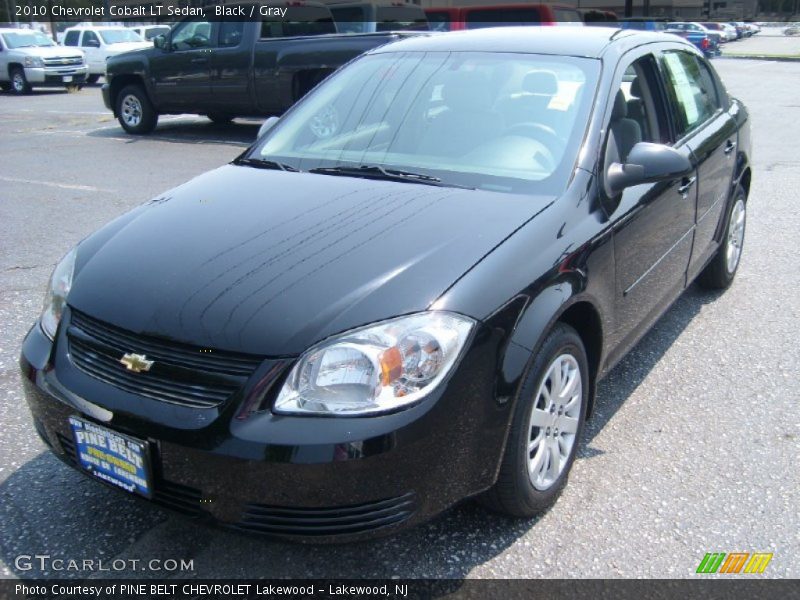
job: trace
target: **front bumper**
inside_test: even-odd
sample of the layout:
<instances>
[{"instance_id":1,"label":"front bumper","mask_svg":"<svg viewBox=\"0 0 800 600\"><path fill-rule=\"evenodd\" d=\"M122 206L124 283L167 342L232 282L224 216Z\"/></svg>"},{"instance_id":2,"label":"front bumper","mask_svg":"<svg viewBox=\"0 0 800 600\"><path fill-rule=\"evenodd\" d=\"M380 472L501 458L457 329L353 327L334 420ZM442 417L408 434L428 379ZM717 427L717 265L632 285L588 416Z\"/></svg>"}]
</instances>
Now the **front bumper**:
<instances>
[{"instance_id":1,"label":"front bumper","mask_svg":"<svg viewBox=\"0 0 800 600\"><path fill-rule=\"evenodd\" d=\"M85 65L78 67L27 67L24 69L26 78L29 84L36 86L60 86L85 83L87 75L87 67Z\"/></svg>"},{"instance_id":2,"label":"front bumper","mask_svg":"<svg viewBox=\"0 0 800 600\"><path fill-rule=\"evenodd\" d=\"M493 372L499 343L498 334L481 328L449 381L419 405L395 414L366 418L281 417L268 412L238 419L242 398L212 410L193 410L126 393L86 375L70 363L65 332L61 331L54 346L36 324L25 339L20 362L24 377L25 393L38 433L57 456L79 470L67 417L77 415L151 443L154 502L194 518L207 520L244 531L303 541L323 542L356 540L389 533L425 521L460 500L488 488L494 482L505 439L511 403L501 405L494 401ZM275 362L267 360L254 377Z\"/></svg>"},{"instance_id":3,"label":"front bumper","mask_svg":"<svg viewBox=\"0 0 800 600\"><path fill-rule=\"evenodd\" d=\"M111 95L111 89L109 83L104 83L101 88L101 90L103 101L107 109L108 109L115 113L117 117L115 108L112 104Z\"/></svg>"}]
</instances>

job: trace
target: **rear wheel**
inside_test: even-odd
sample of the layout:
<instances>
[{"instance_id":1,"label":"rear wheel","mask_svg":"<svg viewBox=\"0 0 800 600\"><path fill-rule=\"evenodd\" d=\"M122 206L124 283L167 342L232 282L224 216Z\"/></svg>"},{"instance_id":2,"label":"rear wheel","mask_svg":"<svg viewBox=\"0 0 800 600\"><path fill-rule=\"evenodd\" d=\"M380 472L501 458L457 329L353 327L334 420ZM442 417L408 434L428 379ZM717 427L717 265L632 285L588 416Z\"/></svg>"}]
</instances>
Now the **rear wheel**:
<instances>
[{"instance_id":1,"label":"rear wheel","mask_svg":"<svg viewBox=\"0 0 800 600\"><path fill-rule=\"evenodd\" d=\"M720 245L715 255L698 277L698 283L708 289L725 289L731 285L738 269L743 249L746 224L746 194L742 186L737 186L726 214L726 224Z\"/></svg>"},{"instance_id":2,"label":"rear wheel","mask_svg":"<svg viewBox=\"0 0 800 600\"><path fill-rule=\"evenodd\" d=\"M6 92L11 90L12 86L10 82L0 82L0 90L4 91Z\"/></svg>"},{"instance_id":3,"label":"rear wheel","mask_svg":"<svg viewBox=\"0 0 800 600\"><path fill-rule=\"evenodd\" d=\"M122 89L117 98L117 109L118 121L127 132L133 134L144 134L152 132L156 127L158 119L158 114L153 107L143 88L139 85L131 85Z\"/></svg>"},{"instance_id":4,"label":"rear wheel","mask_svg":"<svg viewBox=\"0 0 800 600\"><path fill-rule=\"evenodd\" d=\"M11 89L13 93L20 95L29 94L31 91L31 87L26 78L24 71L21 67L14 67L11 71Z\"/></svg>"},{"instance_id":5,"label":"rear wheel","mask_svg":"<svg viewBox=\"0 0 800 600\"><path fill-rule=\"evenodd\" d=\"M99 81L100 75L94 74L89 74L86 79L86 83L91 85L95 84Z\"/></svg>"},{"instance_id":6,"label":"rear wheel","mask_svg":"<svg viewBox=\"0 0 800 600\"><path fill-rule=\"evenodd\" d=\"M583 426L590 386L586 353L580 337L572 327L559 323L554 327L541 346L534 359L518 398L510 433L497 481L494 486L479 498L480 502L495 511L518 517L529 517L544 511L554 504L565 485L576 454Z\"/></svg>"},{"instance_id":7,"label":"rear wheel","mask_svg":"<svg viewBox=\"0 0 800 600\"><path fill-rule=\"evenodd\" d=\"M222 125L231 123L234 117L232 116L220 113L210 113L206 116L215 124Z\"/></svg>"}]
</instances>

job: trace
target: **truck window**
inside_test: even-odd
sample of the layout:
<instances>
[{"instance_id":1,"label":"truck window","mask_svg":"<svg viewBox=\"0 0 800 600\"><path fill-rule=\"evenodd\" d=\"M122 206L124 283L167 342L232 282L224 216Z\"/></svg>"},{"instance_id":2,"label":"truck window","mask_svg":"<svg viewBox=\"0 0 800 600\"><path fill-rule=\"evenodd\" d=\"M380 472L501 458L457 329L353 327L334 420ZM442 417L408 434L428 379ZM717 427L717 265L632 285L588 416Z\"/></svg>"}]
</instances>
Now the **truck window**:
<instances>
[{"instance_id":1,"label":"truck window","mask_svg":"<svg viewBox=\"0 0 800 600\"><path fill-rule=\"evenodd\" d=\"M67 32L64 41L64 46L78 46L79 37L81 32L77 30L72 30Z\"/></svg>"},{"instance_id":2,"label":"truck window","mask_svg":"<svg viewBox=\"0 0 800 600\"><path fill-rule=\"evenodd\" d=\"M667 82L667 91L671 97L677 122L677 138L679 139L693 130L699 127L709 119L719 107L719 101L716 90L710 75L706 70L705 78L698 62L692 54L682 51L670 51L663 54L663 61L666 68Z\"/></svg>"},{"instance_id":3,"label":"truck window","mask_svg":"<svg viewBox=\"0 0 800 600\"><path fill-rule=\"evenodd\" d=\"M94 32L89 30L85 30L83 34L81 45L83 47L93 46L100 47L100 42L98 36Z\"/></svg>"},{"instance_id":4,"label":"truck window","mask_svg":"<svg viewBox=\"0 0 800 600\"><path fill-rule=\"evenodd\" d=\"M540 12L535 8L527 7L516 8L496 9L492 8L471 10L467 11L466 18L466 29L473 29L500 26L511 26L531 24L539 24L541 20Z\"/></svg>"},{"instance_id":5,"label":"truck window","mask_svg":"<svg viewBox=\"0 0 800 600\"><path fill-rule=\"evenodd\" d=\"M338 32L343 33L361 33L365 32L366 18L366 14L363 7L359 6L347 6L343 7L331 7L331 12L335 20Z\"/></svg>"},{"instance_id":6,"label":"truck window","mask_svg":"<svg viewBox=\"0 0 800 600\"><path fill-rule=\"evenodd\" d=\"M277 18L273 19L267 17L262 23L260 38L311 36L337 33L337 29L330 11L325 6L290 6L284 19Z\"/></svg>"},{"instance_id":7,"label":"truck window","mask_svg":"<svg viewBox=\"0 0 800 600\"><path fill-rule=\"evenodd\" d=\"M233 21L223 20L220 25L219 42L219 47L234 47L238 46L243 38L245 23L240 21Z\"/></svg>"},{"instance_id":8,"label":"truck window","mask_svg":"<svg viewBox=\"0 0 800 600\"><path fill-rule=\"evenodd\" d=\"M376 9L376 31L399 31L404 30L425 31L429 31L429 24L424 12L420 7L402 6L378 6Z\"/></svg>"},{"instance_id":9,"label":"truck window","mask_svg":"<svg viewBox=\"0 0 800 600\"><path fill-rule=\"evenodd\" d=\"M212 47L212 23L204 19L184 21L177 25L174 33L171 39L171 45L173 50L188 50Z\"/></svg>"}]
</instances>

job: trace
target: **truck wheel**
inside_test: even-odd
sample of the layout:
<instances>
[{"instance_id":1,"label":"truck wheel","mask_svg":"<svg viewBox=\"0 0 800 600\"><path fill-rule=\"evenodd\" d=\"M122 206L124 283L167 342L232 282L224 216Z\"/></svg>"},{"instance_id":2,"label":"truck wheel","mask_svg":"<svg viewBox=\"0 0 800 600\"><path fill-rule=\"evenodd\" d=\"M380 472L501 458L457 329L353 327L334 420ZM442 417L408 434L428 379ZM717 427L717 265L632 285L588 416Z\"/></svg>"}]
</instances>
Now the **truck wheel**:
<instances>
[{"instance_id":1,"label":"truck wheel","mask_svg":"<svg viewBox=\"0 0 800 600\"><path fill-rule=\"evenodd\" d=\"M144 134L152 132L156 127L158 119L158 114L153 107L143 88L139 85L131 85L122 89L116 99L116 105L118 120L125 131L132 134Z\"/></svg>"},{"instance_id":2,"label":"truck wheel","mask_svg":"<svg viewBox=\"0 0 800 600\"><path fill-rule=\"evenodd\" d=\"M206 116L215 124L222 125L231 123L234 117L232 116L220 113L210 113Z\"/></svg>"},{"instance_id":3,"label":"truck wheel","mask_svg":"<svg viewBox=\"0 0 800 600\"><path fill-rule=\"evenodd\" d=\"M68 93L75 93L79 91L83 88L83 84L69 84L65 86L65 88Z\"/></svg>"},{"instance_id":4,"label":"truck wheel","mask_svg":"<svg viewBox=\"0 0 800 600\"><path fill-rule=\"evenodd\" d=\"M0 82L0 90L1 90L5 92L11 91L12 87L10 82Z\"/></svg>"},{"instance_id":5,"label":"truck wheel","mask_svg":"<svg viewBox=\"0 0 800 600\"><path fill-rule=\"evenodd\" d=\"M23 95L31 93L31 87L26 78L24 71L21 67L14 67L11 71L11 88L12 92L18 95Z\"/></svg>"},{"instance_id":6,"label":"truck wheel","mask_svg":"<svg viewBox=\"0 0 800 600\"><path fill-rule=\"evenodd\" d=\"M92 85L97 83L100 77L100 75L94 74L90 74L92 75L88 75L86 79L86 83Z\"/></svg>"}]
</instances>

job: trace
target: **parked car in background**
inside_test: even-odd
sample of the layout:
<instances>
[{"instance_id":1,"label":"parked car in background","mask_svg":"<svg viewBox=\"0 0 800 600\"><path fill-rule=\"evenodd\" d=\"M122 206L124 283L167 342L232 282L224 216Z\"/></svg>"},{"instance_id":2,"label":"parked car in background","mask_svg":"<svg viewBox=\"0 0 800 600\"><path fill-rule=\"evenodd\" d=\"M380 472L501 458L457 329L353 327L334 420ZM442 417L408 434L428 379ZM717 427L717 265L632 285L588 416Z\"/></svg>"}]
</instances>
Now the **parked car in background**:
<instances>
[{"instance_id":1,"label":"parked car in background","mask_svg":"<svg viewBox=\"0 0 800 600\"><path fill-rule=\"evenodd\" d=\"M701 26L695 27L684 27L694 25L696 25L692 23L668 23L664 32L676 35L685 39L702 51L707 58L719 56L721 52L718 41L718 36L711 36L707 30Z\"/></svg>"},{"instance_id":2,"label":"parked car in background","mask_svg":"<svg viewBox=\"0 0 800 600\"><path fill-rule=\"evenodd\" d=\"M429 23L429 27L433 31L445 32L463 29L463 23L461 20L461 9L456 7L436 7L432 8L424 8Z\"/></svg>"},{"instance_id":3,"label":"parked car in background","mask_svg":"<svg viewBox=\"0 0 800 600\"><path fill-rule=\"evenodd\" d=\"M404 2L344 2L330 2L328 6L334 18L339 33L365 33L395 31L430 31L426 14L420 6Z\"/></svg>"},{"instance_id":4,"label":"parked car in background","mask_svg":"<svg viewBox=\"0 0 800 600\"><path fill-rule=\"evenodd\" d=\"M50 37L38 31L6 28L0 30L0 89L18 94L28 94L33 87L64 87L68 89L78 89L84 84L87 74L87 68L83 54L80 50L63 48L56 45Z\"/></svg>"},{"instance_id":5,"label":"parked car in background","mask_svg":"<svg viewBox=\"0 0 800 600\"><path fill-rule=\"evenodd\" d=\"M78 47L84 52L88 69L87 83L96 83L100 77L106 75L106 62L108 58L127 52L151 47L153 43L143 40L141 36L130 28L109 26L82 25L68 28L64 31L63 46Z\"/></svg>"},{"instance_id":6,"label":"parked car in background","mask_svg":"<svg viewBox=\"0 0 800 600\"><path fill-rule=\"evenodd\" d=\"M622 29L632 29L634 30L660 32L665 30L667 25L667 19L662 19L651 17L628 17L624 18L619 18L617 25Z\"/></svg>"},{"instance_id":7,"label":"parked car in background","mask_svg":"<svg viewBox=\"0 0 800 600\"><path fill-rule=\"evenodd\" d=\"M313 90L239 158L146 202L85 238L57 264L47 288L42 311L21 345L20 378L36 431L56 457L88 478L81 491L88 506L103 484L206 521L241 531L314 543L356 541L423 523L470 496L508 517L529 518L552 507L567 483L595 397L596 383L611 371L694 281L718 293L733 283L742 256L751 179L751 135L748 108L728 94L713 68L694 47L675 36L598 27L576 29L516 27L445 35L413 35L357 58ZM675 406L707 401L676 392L675 401L652 406L674 420ZM662 444L634 419L619 421L646 445ZM592 510L592 488L576 493L583 510ZM674 476L670 460L658 460L647 467ZM699 368L681 376L707 378L707 369ZM598 406L602 424L614 407Z\"/></svg>"},{"instance_id":8,"label":"parked car in background","mask_svg":"<svg viewBox=\"0 0 800 600\"><path fill-rule=\"evenodd\" d=\"M322 4L292 0L284 3L270 2L271 7L287 7L286 18L266 16L261 20L231 21L199 17L188 18L174 25L166 36L157 36L147 50L110 57L107 64L108 80L102 89L104 101L128 133L146 134L155 128L160 114L191 113L206 115L216 123L226 123L236 117L279 115L337 68L362 53L406 35L417 35L412 31L339 34L329 8ZM251 5L245 2L225 6L244 8L249 15Z\"/></svg>"},{"instance_id":9,"label":"parked car in background","mask_svg":"<svg viewBox=\"0 0 800 600\"><path fill-rule=\"evenodd\" d=\"M151 42L157 35L165 35L170 31L170 26L166 25L146 25L142 26L135 26L130 28L146 41Z\"/></svg>"},{"instance_id":10,"label":"parked car in background","mask_svg":"<svg viewBox=\"0 0 800 600\"><path fill-rule=\"evenodd\" d=\"M720 41L724 43L737 40L739 38L735 28L727 24L716 22L704 22L699 24L701 25L711 32L718 32L720 35Z\"/></svg>"},{"instance_id":11,"label":"parked car in background","mask_svg":"<svg viewBox=\"0 0 800 600\"><path fill-rule=\"evenodd\" d=\"M745 26L747 35L750 36L754 35L760 32L762 28L758 24L751 22L745 22L744 25Z\"/></svg>"},{"instance_id":12,"label":"parked car in background","mask_svg":"<svg viewBox=\"0 0 800 600\"><path fill-rule=\"evenodd\" d=\"M573 6L556 4L527 3L521 4L505 4L470 6L458 8L430 8L425 10L434 30L441 31L446 31L495 27L529 25L584 25L583 14Z\"/></svg>"},{"instance_id":13,"label":"parked car in background","mask_svg":"<svg viewBox=\"0 0 800 600\"><path fill-rule=\"evenodd\" d=\"M679 32L683 32L694 35L705 34L708 38L712 46L717 50L726 40L726 36L722 31L712 30L707 28L701 24L696 22L671 22L667 24L667 30L672 33Z\"/></svg>"}]
</instances>

